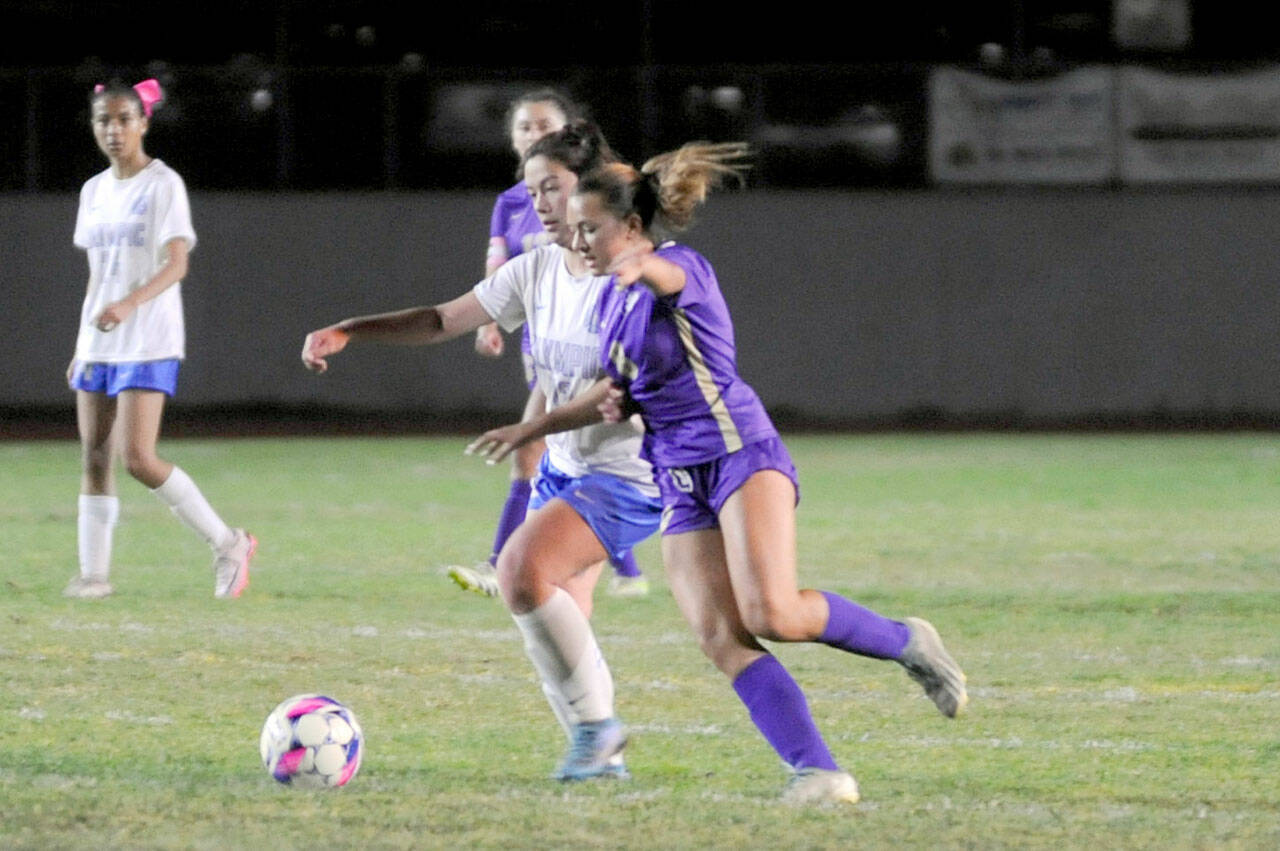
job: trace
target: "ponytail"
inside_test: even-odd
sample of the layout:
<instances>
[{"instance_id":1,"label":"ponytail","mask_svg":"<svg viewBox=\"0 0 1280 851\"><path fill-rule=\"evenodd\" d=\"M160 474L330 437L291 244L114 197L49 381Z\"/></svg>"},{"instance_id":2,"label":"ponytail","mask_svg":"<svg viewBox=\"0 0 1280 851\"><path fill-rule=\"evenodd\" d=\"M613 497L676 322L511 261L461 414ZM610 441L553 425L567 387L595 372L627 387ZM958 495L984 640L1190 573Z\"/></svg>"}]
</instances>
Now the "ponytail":
<instances>
[{"instance_id":1,"label":"ponytail","mask_svg":"<svg viewBox=\"0 0 1280 851\"><path fill-rule=\"evenodd\" d=\"M749 154L748 146L743 142L720 143L692 142L674 151L655 156L642 165L640 172L655 179L659 211L666 227L675 231L685 230L692 222L694 210L704 202L710 190L721 185L725 178L734 178L740 185L745 179L745 171L750 167L743 161Z\"/></svg>"},{"instance_id":2,"label":"ponytail","mask_svg":"<svg viewBox=\"0 0 1280 851\"><path fill-rule=\"evenodd\" d=\"M742 183L749 165L743 161L750 153L748 146L743 142L721 143L692 142L674 151L656 156L644 163L640 170L622 163L615 163L595 171L581 180L576 190L577 194L598 194L605 208L620 220L635 213L645 230L683 231L691 225L695 209L704 202L710 190L721 185L727 177Z\"/></svg>"}]
</instances>

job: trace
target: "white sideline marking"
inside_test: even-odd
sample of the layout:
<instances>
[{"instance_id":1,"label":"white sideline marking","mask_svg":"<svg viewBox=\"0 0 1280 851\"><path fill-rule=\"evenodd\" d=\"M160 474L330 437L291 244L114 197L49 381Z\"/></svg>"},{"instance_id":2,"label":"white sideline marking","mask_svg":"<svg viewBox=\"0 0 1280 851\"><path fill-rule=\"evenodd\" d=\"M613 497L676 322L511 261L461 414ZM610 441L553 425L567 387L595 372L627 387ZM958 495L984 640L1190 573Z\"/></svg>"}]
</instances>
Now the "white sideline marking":
<instances>
[{"instance_id":1,"label":"white sideline marking","mask_svg":"<svg viewBox=\"0 0 1280 851\"><path fill-rule=\"evenodd\" d=\"M19 718L30 720L41 721L45 719L46 715L45 711L40 709L27 707L22 707L17 714Z\"/></svg>"},{"instance_id":2,"label":"white sideline marking","mask_svg":"<svg viewBox=\"0 0 1280 851\"><path fill-rule=\"evenodd\" d=\"M1139 700L1140 696L1138 690L1132 687L1120 687L1122 688L1110 689L1102 692L1102 697L1106 700L1120 702L1135 702Z\"/></svg>"},{"instance_id":3,"label":"white sideline marking","mask_svg":"<svg viewBox=\"0 0 1280 851\"><path fill-rule=\"evenodd\" d=\"M980 738L976 737L936 737L912 736L884 738L870 732L830 737L839 740L852 740L897 746L929 748L948 748L963 747L986 748L994 750L1024 749L1058 751L1102 751L1120 753L1129 753L1170 750L1169 746L1134 740L1124 740L1086 739L1077 741L1027 740L1017 736Z\"/></svg>"},{"instance_id":4,"label":"white sideline marking","mask_svg":"<svg viewBox=\"0 0 1280 851\"><path fill-rule=\"evenodd\" d=\"M691 725L675 726L664 724L629 724L630 729L635 732L655 733L669 735L717 736L724 734L723 728L718 725Z\"/></svg>"},{"instance_id":5,"label":"white sideline marking","mask_svg":"<svg viewBox=\"0 0 1280 851\"><path fill-rule=\"evenodd\" d=\"M653 691L675 692L683 689L686 687L669 681L661 680L651 680L647 682L634 684L638 688Z\"/></svg>"},{"instance_id":6,"label":"white sideline marking","mask_svg":"<svg viewBox=\"0 0 1280 851\"><path fill-rule=\"evenodd\" d=\"M55 618L49 622L49 628L73 631L104 631L117 630L123 632L152 633L156 630L154 626L128 621L118 625L109 624L98 622L83 622L62 618Z\"/></svg>"},{"instance_id":7,"label":"white sideline marking","mask_svg":"<svg viewBox=\"0 0 1280 851\"><path fill-rule=\"evenodd\" d=\"M141 716L131 712L119 710L109 710L102 716L109 720L153 726L163 726L173 724L173 719L167 716Z\"/></svg>"},{"instance_id":8,"label":"white sideline marking","mask_svg":"<svg viewBox=\"0 0 1280 851\"><path fill-rule=\"evenodd\" d=\"M643 802L661 800L669 797L671 791L669 788L662 787L649 790L627 792L616 796L617 800L625 802Z\"/></svg>"}]
</instances>

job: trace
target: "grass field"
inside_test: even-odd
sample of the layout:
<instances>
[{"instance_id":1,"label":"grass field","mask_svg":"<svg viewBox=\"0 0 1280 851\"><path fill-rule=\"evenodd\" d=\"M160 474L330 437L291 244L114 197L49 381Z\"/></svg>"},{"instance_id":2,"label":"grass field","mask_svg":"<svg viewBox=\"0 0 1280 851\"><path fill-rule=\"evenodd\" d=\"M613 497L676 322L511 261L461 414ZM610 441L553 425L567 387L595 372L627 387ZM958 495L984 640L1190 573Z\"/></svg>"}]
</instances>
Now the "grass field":
<instances>
[{"instance_id":1,"label":"grass field","mask_svg":"<svg viewBox=\"0 0 1280 851\"><path fill-rule=\"evenodd\" d=\"M1001 848L1280 848L1280 434L794 436L788 439L801 472L800 559L803 584L840 591L889 615L931 618L969 675L973 704L959 721L944 720L898 667L813 645L774 648L800 681L837 758L860 779L864 802L849 808L790 809L775 800L786 777L726 683L700 655L674 609L652 540L637 551L655 586L648 599L621 601L600 593L595 622L618 683L619 714L633 727L630 782L561 786L546 778L564 746L509 619L498 603L454 590L442 567L484 554L505 485L505 473L462 456L463 438L173 440L161 449L188 470L230 522L247 526L262 540L250 587L239 601L214 601L207 550L137 483L122 480L112 599L69 602L59 593L74 571L78 447L65 441L0 444L0 848ZM306 793L274 785L257 760L258 726L285 695L320 690L349 703L364 723L368 752L360 775L343 790Z\"/></svg>"}]
</instances>

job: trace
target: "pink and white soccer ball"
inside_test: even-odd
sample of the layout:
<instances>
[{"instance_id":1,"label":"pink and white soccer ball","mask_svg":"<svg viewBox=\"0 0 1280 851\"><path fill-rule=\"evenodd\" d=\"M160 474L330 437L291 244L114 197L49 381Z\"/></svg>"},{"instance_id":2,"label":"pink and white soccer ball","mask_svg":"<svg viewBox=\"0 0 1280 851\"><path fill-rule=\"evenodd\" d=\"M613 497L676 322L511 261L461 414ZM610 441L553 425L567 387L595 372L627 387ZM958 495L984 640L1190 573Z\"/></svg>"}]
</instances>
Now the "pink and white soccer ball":
<instances>
[{"instance_id":1,"label":"pink and white soccer ball","mask_svg":"<svg viewBox=\"0 0 1280 851\"><path fill-rule=\"evenodd\" d=\"M357 773L362 759L364 745L362 729L354 714L340 702L321 694L301 694L289 698L279 704L266 719L260 736L260 754L264 765L273 778L281 783L301 788L327 788L343 786Z\"/></svg>"}]
</instances>

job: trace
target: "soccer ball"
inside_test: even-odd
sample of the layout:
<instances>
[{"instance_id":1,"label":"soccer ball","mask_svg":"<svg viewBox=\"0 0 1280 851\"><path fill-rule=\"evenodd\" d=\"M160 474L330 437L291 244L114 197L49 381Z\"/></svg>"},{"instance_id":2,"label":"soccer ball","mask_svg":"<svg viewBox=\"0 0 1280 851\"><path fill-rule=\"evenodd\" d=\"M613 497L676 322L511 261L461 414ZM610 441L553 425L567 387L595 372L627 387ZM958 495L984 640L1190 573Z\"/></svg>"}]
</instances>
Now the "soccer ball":
<instances>
[{"instance_id":1,"label":"soccer ball","mask_svg":"<svg viewBox=\"0 0 1280 851\"><path fill-rule=\"evenodd\" d=\"M260 754L264 765L273 778L283 784L306 788L325 788L343 786L358 772L363 753L363 735L361 727L351 710L332 698L317 694L304 694L291 697L280 703L267 717L260 735Z\"/></svg>"}]
</instances>

